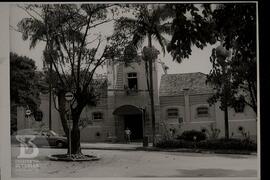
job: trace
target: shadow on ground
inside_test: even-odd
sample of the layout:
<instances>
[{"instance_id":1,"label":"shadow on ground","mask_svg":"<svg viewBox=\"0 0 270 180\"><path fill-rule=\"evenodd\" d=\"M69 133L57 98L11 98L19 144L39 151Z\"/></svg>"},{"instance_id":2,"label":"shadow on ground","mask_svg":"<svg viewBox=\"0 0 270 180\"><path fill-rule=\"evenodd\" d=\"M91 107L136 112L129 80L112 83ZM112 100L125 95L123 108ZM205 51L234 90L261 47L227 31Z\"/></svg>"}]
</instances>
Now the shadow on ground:
<instances>
[{"instance_id":1,"label":"shadow on ground","mask_svg":"<svg viewBox=\"0 0 270 180\"><path fill-rule=\"evenodd\" d=\"M194 170L186 169L180 169L178 170L180 173L182 178L183 177L256 177L257 175L257 171L255 170L236 170L218 169L212 169L206 168L208 169L198 169Z\"/></svg>"}]
</instances>

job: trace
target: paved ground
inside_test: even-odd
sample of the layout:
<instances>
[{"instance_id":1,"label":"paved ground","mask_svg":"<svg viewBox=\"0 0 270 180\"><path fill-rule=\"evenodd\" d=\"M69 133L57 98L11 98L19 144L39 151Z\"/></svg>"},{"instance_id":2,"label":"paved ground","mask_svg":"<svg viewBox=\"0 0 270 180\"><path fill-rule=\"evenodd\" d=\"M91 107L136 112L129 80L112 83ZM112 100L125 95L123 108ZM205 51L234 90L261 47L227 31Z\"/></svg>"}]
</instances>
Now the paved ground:
<instances>
[{"instance_id":1,"label":"paved ground","mask_svg":"<svg viewBox=\"0 0 270 180\"><path fill-rule=\"evenodd\" d=\"M115 150L113 149L118 150L136 150L136 148L141 147L142 147L142 143L140 142L133 142L128 144L118 143L81 143L81 147L84 149L100 149ZM153 144L149 143L149 147L153 146L151 145Z\"/></svg>"},{"instance_id":2,"label":"paved ground","mask_svg":"<svg viewBox=\"0 0 270 180\"><path fill-rule=\"evenodd\" d=\"M84 149L82 153L89 154L98 154L101 158L99 161L83 162L69 162L49 161L47 157L48 154L57 154L67 152L63 149L56 149L40 148L38 157L29 161L15 158L19 155L19 147L12 147L12 176L15 177L257 177L257 155L233 155L211 154L190 153L170 152L154 152L118 150L98 150ZM27 166L22 164L31 164Z\"/></svg>"}]
</instances>

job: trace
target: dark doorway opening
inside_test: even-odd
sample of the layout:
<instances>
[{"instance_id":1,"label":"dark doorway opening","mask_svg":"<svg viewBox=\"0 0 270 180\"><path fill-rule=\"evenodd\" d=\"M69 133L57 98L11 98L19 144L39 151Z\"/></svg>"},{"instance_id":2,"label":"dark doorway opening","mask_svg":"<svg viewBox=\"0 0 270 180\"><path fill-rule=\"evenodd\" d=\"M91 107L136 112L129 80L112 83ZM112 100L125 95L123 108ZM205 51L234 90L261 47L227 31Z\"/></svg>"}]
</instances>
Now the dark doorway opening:
<instances>
[{"instance_id":1,"label":"dark doorway opening","mask_svg":"<svg viewBox=\"0 0 270 180\"><path fill-rule=\"evenodd\" d=\"M131 132L131 136L130 137L131 141L141 141L143 138L143 134L142 119L142 115L138 114L139 115L125 115L124 118L124 126L126 130L127 126L129 128Z\"/></svg>"}]
</instances>

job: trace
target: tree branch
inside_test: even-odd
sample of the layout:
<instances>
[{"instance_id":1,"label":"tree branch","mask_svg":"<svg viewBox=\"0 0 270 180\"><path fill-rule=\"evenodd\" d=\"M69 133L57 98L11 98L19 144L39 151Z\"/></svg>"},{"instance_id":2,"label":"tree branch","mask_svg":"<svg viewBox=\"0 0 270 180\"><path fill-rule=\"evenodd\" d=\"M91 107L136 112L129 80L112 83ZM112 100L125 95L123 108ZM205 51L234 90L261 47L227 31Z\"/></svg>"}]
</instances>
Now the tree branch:
<instances>
[{"instance_id":1,"label":"tree branch","mask_svg":"<svg viewBox=\"0 0 270 180\"><path fill-rule=\"evenodd\" d=\"M21 9L25 12L32 18L38 21L39 21L36 17L31 14L28 10L23 7L19 5L16 6ZM45 19L41 17L42 21L43 20Z\"/></svg>"},{"instance_id":2,"label":"tree branch","mask_svg":"<svg viewBox=\"0 0 270 180\"><path fill-rule=\"evenodd\" d=\"M24 33L24 32L19 30L15 28L11 25L9 27L13 30L20 33ZM38 40L46 42L46 39L38 38ZM27 33L31 36L35 34Z\"/></svg>"},{"instance_id":3,"label":"tree branch","mask_svg":"<svg viewBox=\"0 0 270 180\"><path fill-rule=\"evenodd\" d=\"M89 28L91 20L91 16L90 16L87 22L87 26L85 31L84 36L81 43L80 50L78 56L78 60L77 75L77 80L76 87L77 91L79 88L80 83L79 85L79 83L80 79L79 81L80 76L79 78L80 72L80 66L81 60L82 50L85 44L86 37L89 30Z\"/></svg>"},{"instance_id":4,"label":"tree branch","mask_svg":"<svg viewBox=\"0 0 270 180\"><path fill-rule=\"evenodd\" d=\"M91 61L88 65L86 69L85 70L84 78L82 79L86 79L87 72L88 72L91 65L95 59L95 56L98 50L101 43L101 41L99 38L99 42L95 50L95 52ZM86 82L83 80L84 81L83 84Z\"/></svg>"},{"instance_id":5,"label":"tree branch","mask_svg":"<svg viewBox=\"0 0 270 180\"><path fill-rule=\"evenodd\" d=\"M59 108L56 107L56 98L55 94L53 94L53 98L54 108L59 112L60 112Z\"/></svg>"}]
</instances>

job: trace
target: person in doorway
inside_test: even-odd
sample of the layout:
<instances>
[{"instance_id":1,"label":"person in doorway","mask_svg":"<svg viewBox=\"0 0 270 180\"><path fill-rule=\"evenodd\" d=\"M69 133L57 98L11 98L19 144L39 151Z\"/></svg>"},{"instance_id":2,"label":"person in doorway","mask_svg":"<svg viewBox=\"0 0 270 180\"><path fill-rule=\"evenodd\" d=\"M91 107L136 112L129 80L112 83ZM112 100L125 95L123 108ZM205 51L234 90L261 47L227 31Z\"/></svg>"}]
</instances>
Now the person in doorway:
<instances>
[{"instance_id":1,"label":"person in doorway","mask_svg":"<svg viewBox=\"0 0 270 180\"><path fill-rule=\"evenodd\" d=\"M171 128L170 127L169 132L170 138L173 138L173 132Z\"/></svg>"},{"instance_id":2,"label":"person in doorway","mask_svg":"<svg viewBox=\"0 0 270 180\"><path fill-rule=\"evenodd\" d=\"M130 143L130 138L131 132L128 127L125 129L125 137L126 143Z\"/></svg>"},{"instance_id":3,"label":"person in doorway","mask_svg":"<svg viewBox=\"0 0 270 180\"><path fill-rule=\"evenodd\" d=\"M170 138L175 138L175 129L170 128L169 132L170 134Z\"/></svg>"}]
</instances>

